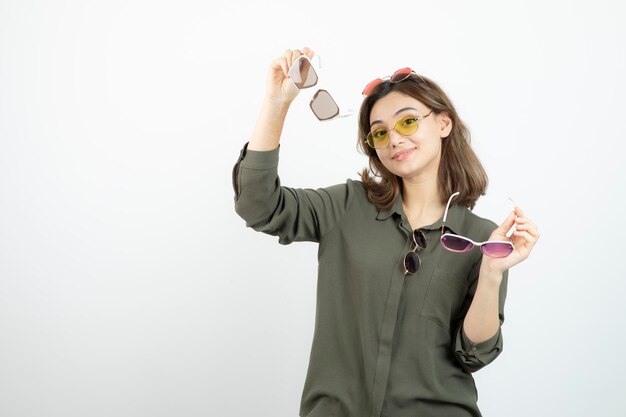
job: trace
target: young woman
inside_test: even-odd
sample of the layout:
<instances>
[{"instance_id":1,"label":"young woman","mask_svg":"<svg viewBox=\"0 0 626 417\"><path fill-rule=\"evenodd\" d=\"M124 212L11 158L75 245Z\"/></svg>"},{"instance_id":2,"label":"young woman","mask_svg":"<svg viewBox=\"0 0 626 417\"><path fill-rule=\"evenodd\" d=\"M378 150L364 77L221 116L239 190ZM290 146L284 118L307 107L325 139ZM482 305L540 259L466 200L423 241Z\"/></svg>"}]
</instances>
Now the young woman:
<instances>
[{"instance_id":1,"label":"young woman","mask_svg":"<svg viewBox=\"0 0 626 417\"><path fill-rule=\"evenodd\" d=\"M317 307L315 329L309 366L302 397L300 417L325 417L480 416L475 385L471 374L493 361L503 349L501 328L509 268L527 258L539 235L537 227L517 206L499 226L470 212L487 187L487 176L469 143L469 134L448 97L434 82L405 69L386 80L377 79L366 87L359 117L359 145L369 157L370 168L362 172L361 181L351 181L317 190L281 187L277 172L280 135L289 105L300 91L287 75L293 62L302 54L313 57L312 49L289 50L271 63L265 100L251 139L244 147L233 171L236 212L255 230L277 236L283 245L296 241L319 241ZM506 237L513 225L516 232Z\"/></svg>"}]
</instances>

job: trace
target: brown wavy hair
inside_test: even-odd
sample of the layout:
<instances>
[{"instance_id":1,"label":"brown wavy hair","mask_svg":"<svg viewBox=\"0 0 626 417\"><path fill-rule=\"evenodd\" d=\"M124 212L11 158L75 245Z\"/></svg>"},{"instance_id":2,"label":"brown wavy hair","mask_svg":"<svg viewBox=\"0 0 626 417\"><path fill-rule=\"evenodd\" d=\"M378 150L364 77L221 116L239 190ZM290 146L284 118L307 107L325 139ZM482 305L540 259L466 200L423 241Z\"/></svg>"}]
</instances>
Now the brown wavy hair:
<instances>
[{"instance_id":1,"label":"brown wavy hair","mask_svg":"<svg viewBox=\"0 0 626 417\"><path fill-rule=\"evenodd\" d=\"M443 199L442 204L446 204L450 195L459 190L460 195L455 198L454 203L473 209L479 197L485 194L488 184L488 177L476 154L470 146L471 138L469 130L459 117L451 101L442 89L434 82L426 77L413 73L405 80L398 82L385 81L380 84L363 100L359 114L358 150L369 157L369 168L364 168L359 174L366 189L369 201L381 209L389 209L400 192L402 178L388 171L377 156L376 151L367 144L366 139L370 129L370 113L375 103L381 98L394 91L413 97L431 109L434 114L447 113L452 121L451 133L442 141L441 156L438 172L438 182L439 192Z\"/></svg>"}]
</instances>

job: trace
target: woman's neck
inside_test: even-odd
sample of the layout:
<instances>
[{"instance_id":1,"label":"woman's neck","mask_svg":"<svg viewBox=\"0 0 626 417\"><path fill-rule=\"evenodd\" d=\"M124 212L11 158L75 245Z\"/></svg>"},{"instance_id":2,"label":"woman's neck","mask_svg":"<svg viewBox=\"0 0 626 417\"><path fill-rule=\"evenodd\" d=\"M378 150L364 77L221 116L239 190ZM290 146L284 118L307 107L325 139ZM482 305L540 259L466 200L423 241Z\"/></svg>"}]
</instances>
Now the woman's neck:
<instances>
[{"instance_id":1,"label":"woman's neck","mask_svg":"<svg viewBox=\"0 0 626 417\"><path fill-rule=\"evenodd\" d=\"M442 203L438 187L437 178L438 177L434 176L430 178L414 178L402 180L402 192L403 208L410 221L412 227L415 228L434 223L442 217L446 205Z\"/></svg>"}]
</instances>

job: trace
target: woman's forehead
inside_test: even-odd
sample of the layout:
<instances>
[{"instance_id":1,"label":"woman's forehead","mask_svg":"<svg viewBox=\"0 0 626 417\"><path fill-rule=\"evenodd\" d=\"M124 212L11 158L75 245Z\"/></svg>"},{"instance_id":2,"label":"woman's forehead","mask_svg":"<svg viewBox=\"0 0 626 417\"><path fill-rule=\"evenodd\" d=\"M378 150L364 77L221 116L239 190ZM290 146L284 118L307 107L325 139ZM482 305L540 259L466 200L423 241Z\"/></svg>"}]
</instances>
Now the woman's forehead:
<instances>
[{"instance_id":1,"label":"woman's forehead","mask_svg":"<svg viewBox=\"0 0 626 417\"><path fill-rule=\"evenodd\" d=\"M425 114L428 110L424 104L418 100L408 95L397 92L391 92L377 101L372 108L370 115L370 124L391 119L406 111L416 111L420 114Z\"/></svg>"}]
</instances>

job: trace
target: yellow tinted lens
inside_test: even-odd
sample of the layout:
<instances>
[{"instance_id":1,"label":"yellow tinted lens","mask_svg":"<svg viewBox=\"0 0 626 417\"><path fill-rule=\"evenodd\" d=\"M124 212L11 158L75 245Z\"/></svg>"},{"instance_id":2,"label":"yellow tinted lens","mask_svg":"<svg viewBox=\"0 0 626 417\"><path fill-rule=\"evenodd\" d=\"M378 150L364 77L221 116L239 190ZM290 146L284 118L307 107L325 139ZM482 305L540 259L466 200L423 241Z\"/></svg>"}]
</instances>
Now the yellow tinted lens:
<instances>
[{"instance_id":1,"label":"yellow tinted lens","mask_svg":"<svg viewBox=\"0 0 626 417\"><path fill-rule=\"evenodd\" d=\"M368 143L375 148L383 147L386 143L388 138L388 131L385 129L376 129L368 134Z\"/></svg>"},{"instance_id":2,"label":"yellow tinted lens","mask_svg":"<svg viewBox=\"0 0 626 417\"><path fill-rule=\"evenodd\" d=\"M412 116L408 116L401 119L397 122L395 126L395 130L399 133L405 136L411 135L416 132L418 126L418 122L416 118Z\"/></svg>"}]
</instances>

